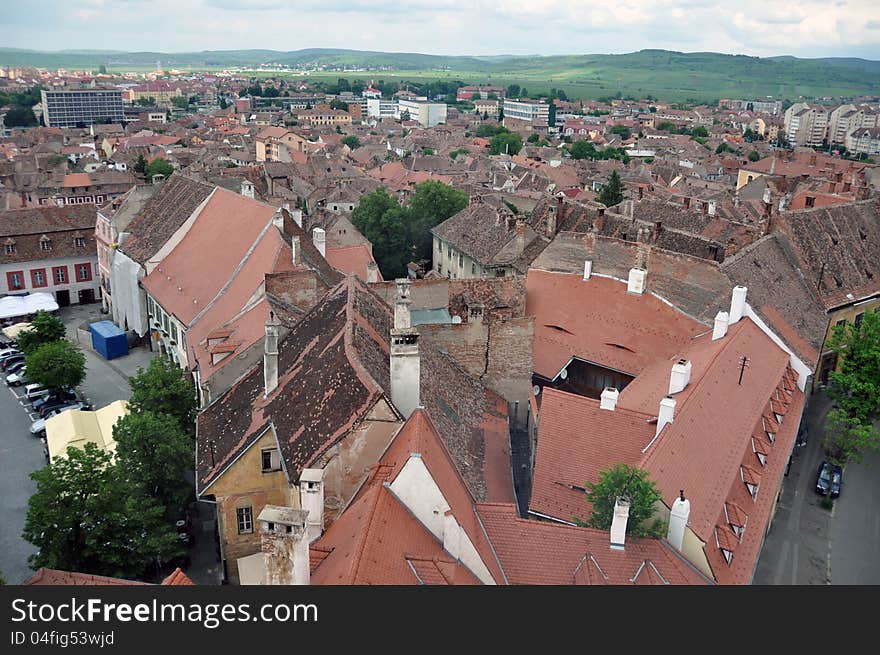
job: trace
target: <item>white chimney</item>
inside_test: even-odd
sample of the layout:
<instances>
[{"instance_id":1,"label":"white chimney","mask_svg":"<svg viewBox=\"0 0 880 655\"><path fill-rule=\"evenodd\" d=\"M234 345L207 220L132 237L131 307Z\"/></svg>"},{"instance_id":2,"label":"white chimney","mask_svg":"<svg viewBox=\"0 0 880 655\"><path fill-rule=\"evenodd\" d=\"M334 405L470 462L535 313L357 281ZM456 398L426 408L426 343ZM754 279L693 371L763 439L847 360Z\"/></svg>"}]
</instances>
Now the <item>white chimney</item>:
<instances>
[{"instance_id":1,"label":"white chimney","mask_svg":"<svg viewBox=\"0 0 880 655\"><path fill-rule=\"evenodd\" d=\"M326 235L325 231L321 228L314 228L312 231L312 239L315 246L322 256L326 258Z\"/></svg>"},{"instance_id":2,"label":"white chimney","mask_svg":"<svg viewBox=\"0 0 880 655\"><path fill-rule=\"evenodd\" d=\"M623 550L624 548L627 524L628 520L630 503L625 497L617 497L615 504L612 523L610 533L610 548L617 550Z\"/></svg>"},{"instance_id":3,"label":"white chimney","mask_svg":"<svg viewBox=\"0 0 880 655\"><path fill-rule=\"evenodd\" d=\"M738 322L742 317L745 311L746 298L747 292L747 287L743 286L735 286L732 292L732 297L729 315L729 325L732 325Z\"/></svg>"},{"instance_id":4,"label":"white chimney","mask_svg":"<svg viewBox=\"0 0 880 655\"><path fill-rule=\"evenodd\" d=\"M682 489L679 496L674 502L671 509L667 535L667 539L672 546L681 552L683 543L690 512L690 502L685 497Z\"/></svg>"},{"instance_id":5,"label":"white chimney","mask_svg":"<svg viewBox=\"0 0 880 655\"><path fill-rule=\"evenodd\" d=\"M307 522L307 543L312 543L320 537L323 531L324 519L324 489L323 485L324 469L305 468L300 475L300 496L302 509L308 513Z\"/></svg>"},{"instance_id":6,"label":"white chimney","mask_svg":"<svg viewBox=\"0 0 880 655\"><path fill-rule=\"evenodd\" d=\"M292 236L291 241L292 261L293 265L298 266L302 265L301 250L300 236Z\"/></svg>"},{"instance_id":7,"label":"white chimney","mask_svg":"<svg viewBox=\"0 0 880 655\"><path fill-rule=\"evenodd\" d=\"M265 324L264 353L264 397L268 397L278 386L278 350L279 328L280 323L275 316L274 312L270 312L270 317Z\"/></svg>"},{"instance_id":8,"label":"white chimney","mask_svg":"<svg viewBox=\"0 0 880 655\"><path fill-rule=\"evenodd\" d=\"M713 341L724 337L727 333L729 321L729 313L720 310L715 316L712 338Z\"/></svg>"},{"instance_id":9,"label":"white chimney","mask_svg":"<svg viewBox=\"0 0 880 655\"><path fill-rule=\"evenodd\" d=\"M585 260L584 265L584 269L583 280L589 280L591 276L592 272L592 260Z\"/></svg>"},{"instance_id":10,"label":"white chimney","mask_svg":"<svg viewBox=\"0 0 880 655\"><path fill-rule=\"evenodd\" d=\"M716 205L717 207L716 201L709 201L708 206L708 213L711 217L716 215Z\"/></svg>"},{"instance_id":11,"label":"white chimney","mask_svg":"<svg viewBox=\"0 0 880 655\"><path fill-rule=\"evenodd\" d=\"M663 428L668 424L674 422L674 413L676 404L676 400L665 396L660 403L655 437L659 435Z\"/></svg>"},{"instance_id":12,"label":"white chimney","mask_svg":"<svg viewBox=\"0 0 880 655\"><path fill-rule=\"evenodd\" d=\"M260 525L261 549L264 556L265 575L264 584L269 585L310 585L309 543L306 535L308 511L273 505L266 505L257 517Z\"/></svg>"},{"instance_id":13,"label":"white chimney","mask_svg":"<svg viewBox=\"0 0 880 655\"><path fill-rule=\"evenodd\" d=\"M408 418L414 409L420 405L420 358L418 341L419 333L411 324L410 303L410 279L396 279L397 295L394 312L394 323L391 333L390 368L391 401L404 417Z\"/></svg>"},{"instance_id":14,"label":"white chimney","mask_svg":"<svg viewBox=\"0 0 880 655\"><path fill-rule=\"evenodd\" d=\"M295 209L290 212L291 216L298 226L302 229L302 218L303 214L301 209Z\"/></svg>"},{"instance_id":15,"label":"white chimney","mask_svg":"<svg viewBox=\"0 0 880 655\"><path fill-rule=\"evenodd\" d=\"M632 268L629 272L628 284L627 291L628 293L640 295L644 293L646 285L646 278L647 272L645 269L637 268Z\"/></svg>"},{"instance_id":16,"label":"white chimney","mask_svg":"<svg viewBox=\"0 0 880 655\"><path fill-rule=\"evenodd\" d=\"M379 269L376 263L371 261L367 263L367 283L373 284L374 283L378 283L379 279Z\"/></svg>"},{"instance_id":17,"label":"white chimney","mask_svg":"<svg viewBox=\"0 0 880 655\"><path fill-rule=\"evenodd\" d=\"M619 392L616 388L606 387L601 394L600 401L600 409L614 411L619 396Z\"/></svg>"},{"instance_id":18,"label":"white chimney","mask_svg":"<svg viewBox=\"0 0 880 655\"><path fill-rule=\"evenodd\" d=\"M692 363L687 360L681 359L672 366L668 395L672 395L683 391L690 382Z\"/></svg>"},{"instance_id":19,"label":"white chimney","mask_svg":"<svg viewBox=\"0 0 880 655\"><path fill-rule=\"evenodd\" d=\"M254 184L248 180L243 180L241 184L241 195L248 198L255 199Z\"/></svg>"}]
</instances>

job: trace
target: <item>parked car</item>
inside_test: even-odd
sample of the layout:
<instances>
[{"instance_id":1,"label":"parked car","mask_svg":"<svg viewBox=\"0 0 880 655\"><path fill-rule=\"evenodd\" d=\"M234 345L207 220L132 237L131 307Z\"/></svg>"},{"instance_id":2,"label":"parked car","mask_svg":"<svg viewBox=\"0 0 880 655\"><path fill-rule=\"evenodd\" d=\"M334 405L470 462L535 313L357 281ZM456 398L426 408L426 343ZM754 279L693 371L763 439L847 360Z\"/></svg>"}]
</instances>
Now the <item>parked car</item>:
<instances>
[{"instance_id":1,"label":"parked car","mask_svg":"<svg viewBox=\"0 0 880 655\"><path fill-rule=\"evenodd\" d=\"M58 400L54 402L44 404L39 410L39 414L41 418L45 418L50 414L60 409L74 408L79 409L89 409L89 406L85 403L75 400L74 401L68 400Z\"/></svg>"},{"instance_id":2,"label":"parked car","mask_svg":"<svg viewBox=\"0 0 880 655\"><path fill-rule=\"evenodd\" d=\"M68 410L75 409L89 409L88 405L84 403L75 403L56 407L48 412L38 420L33 422L30 428L30 433L35 436L45 436L46 425L46 421L50 418Z\"/></svg>"},{"instance_id":3,"label":"parked car","mask_svg":"<svg viewBox=\"0 0 880 655\"><path fill-rule=\"evenodd\" d=\"M22 363L26 360L24 355L14 355L3 360L0 364L0 368L8 371L11 366L18 363Z\"/></svg>"},{"instance_id":4,"label":"parked car","mask_svg":"<svg viewBox=\"0 0 880 655\"><path fill-rule=\"evenodd\" d=\"M53 389L44 391L31 402L31 406L33 410L38 411L47 404L62 401L77 401L76 392L68 389Z\"/></svg>"},{"instance_id":5,"label":"parked car","mask_svg":"<svg viewBox=\"0 0 880 655\"><path fill-rule=\"evenodd\" d=\"M6 384L9 386L18 386L24 383L26 379L26 367L21 367L18 371L13 373L6 376Z\"/></svg>"},{"instance_id":6,"label":"parked car","mask_svg":"<svg viewBox=\"0 0 880 655\"><path fill-rule=\"evenodd\" d=\"M28 401L31 402L36 398L44 394L48 389L44 386L38 383L32 383L25 386L25 396Z\"/></svg>"},{"instance_id":7,"label":"parked car","mask_svg":"<svg viewBox=\"0 0 880 655\"><path fill-rule=\"evenodd\" d=\"M8 356L14 354L19 354L22 352L18 348L12 347L7 347L0 350L0 359Z\"/></svg>"},{"instance_id":8,"label":"parked car","mask_svg":"<svg viewBox=\"0 0 880 655\"><path fill-rule=\"evenodd\" d=\"M15 351L16 352L8 352L6 355L0 356L0 367L2 367L7 361L24 357L23 353Z\"/></svg>"},{"instance_id":9,"label":"parked car","mask_svg":"<svg viewBox=\"0 0 880 655\"><path fill-rule=\"evenodd\" d=\"M11 363L5 370L7 374L15 373L22 369L25 365L25 361L23 359L18 361Z\"/></svg>"},{"instance_id":10,"label":"parked car","mask_svg":"<svg viewBox=\"0 0 880 655\"><path fill-rule=\"evenodd\" d=\"M840 494L842 486L842 468L839 466L833 466L832 470L830 494L831 498L837 498Z\"/></svg>"},{"instance_id":11,"label":"parked car","mask_svg":"<svg viewBox=\"0 0 880 655\"><path fill-rule=\"evenodd\" d=\"M828 494L832 484L832 467L830 463L824 460L820 465L818 470L816 486L816 492L824 496Z\"/></svg>"}]
</instances>

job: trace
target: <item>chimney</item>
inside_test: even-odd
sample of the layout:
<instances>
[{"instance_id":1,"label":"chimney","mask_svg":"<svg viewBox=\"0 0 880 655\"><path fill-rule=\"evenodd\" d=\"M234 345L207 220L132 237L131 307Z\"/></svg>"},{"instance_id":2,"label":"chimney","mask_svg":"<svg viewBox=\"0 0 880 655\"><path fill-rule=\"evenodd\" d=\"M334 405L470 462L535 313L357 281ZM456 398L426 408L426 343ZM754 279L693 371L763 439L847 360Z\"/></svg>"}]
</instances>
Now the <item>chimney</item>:
<instances>
[{"instance_id":1,"label":"chimney","mask_svg":"<svg viewBox=\"0 0 880 655\"><path fill-rule=\"evenodd\" d=\"M394 312L394 325L391 331L390 372L391 400L404 418L408 418L412 412L420 403L420 359L418 342L419 332L411 326L410 303L410 279L396 279L397 294Z\"/></svg>"},{"instance_id":2,"label":"chimney","mask_svg":"<svg viewBox=\"0 0 880 655\"><path fill-rule=\"evenodd\" d=\"M600 409L614 411L619 396L619 392L616 388L610 387L606 387L603 391L600 398Z\"/></svg>"},{"instance_id":3,"label":"chimney","mask_svg":"<svg viewBox=\"0 0 880 655\"><path fill-rule=\"evenodd\" d=\"M685 497L682 489L680 495L674 502L670 514L667 537L667 541L676 549L681 551L690 512L690 502Z\"/></svg>"},{"instance_id":4,"label":"chimney","mask_svg":"<svg viewBox=\"0 0 880 655\"><path fill-rule=\"evenodd\" d=\"M323 485L324 469L307 468L302 471L299 482L300 492L300 507L307 512L307 520L306 533L307 543L312 543L320 537L323 531L324 517L324 489Z\"/></svg>"},{"instance_id":5,"label":"chimney","mask_svg":"<svg viewBox=\"0 0 880 655\"><path fill-rule=\"evenodd\" d=\"M525 222L520 219L517 219L514 228L516 245L517 252L521 253L525 250L526 244L526 227Z\"/></svg>"},{"instance_id":6,"label":"chimney","mask_svg":"<svg viewBox=\"0 0 880 655\"><path fill-rule=\"evenodd\" d=\"M746 298L747 292L747 287L738 285L733 288L730 310L729 313L729 325L733 325L741 319L745 311Z\"/></svg>"},{"instance_id":7,"label":"chimney","mask_svg":"<svg viewBox=\"0 0 880 655\"><path fill-rule=\"evenodd\" d=\"M630 503L627 498L621 496L617 498L615 503L613 517L610 534L610 548L617 550L624 550L627 524L628 520Z\"/></svg>"},{"instance_id":8,"label":"chimney","mask_svg":"<svg viewBox=\"0 0 880 655\"><path fill-rule=\"evenodd\" d=\"M673 395L684 390L690 381L692 365L690 361L684 359L680 359L672 366L668 395Z\"/></svg>"},{"instance_id":9,"label":"chimney","mask_svg":"<svg viewBox=\"0 0 880 655\"><path fill-rule=\"evenodd\" d=\"M585 281L590 279L592 272L592 267L593 261L588 259L584 263L584 269L583 280Z\"/></svg>"},{"instance_id":10,"label":"chimney","mask_svg":"<svg viewBox=\"0 0 880 655\"><path fill-rule=\"evenodd\" d=\"M299 266L302 264L301 255L301 245L299 236L292 236L291 241L292 258L292 262L294 266Z\"/></svg>"},{"instance_id":11,"label":"chimney","mask_svg":"<svg viewBox=\"0 0 880 655\"><path fill-rule=\"evenodd\" d=\"M662 220L659 219L654 222L654 224L651 238L654 243L659 239L659 237L662 232Z\"/></svg>"},{"instance_id":12,"label":"chimney","mask_svg":"<svg viewBox=\"0 0 880 655\"><path fill-rule=\"evenodd\" d=\"M299 227L302 228L302 223L303 213L301 209L295 209L290 211L290 215Z\"/></svg>"},{"instance_id":13,"label":"chimney","mask_svg":"<svg viewBox=\"0 0 880 655\"><path fill-rule=\"evenodd\" d=\"M707 215L708 213L708 202L704 201L701 204L701 211L703 215Z\"/></svg>"},{"instance_id":14,"label":"chimney","mask_svg":"<svg viewBox=\"0 0 880 655\"><path fill-rule=\"evenodd\" d=\"M637 268L631 268L629 274L627 292L633 294L640 295L644 293L646 285L646 278L647 272L645 269Z\"/></svg>"},{"instance_id":15,"label":"chimney","mask_svg":"<svg viewBox=\"0 0 880 655\"><path fill-rule=\"evenodd\" d=\"M683 205L685 209L689 209L690 207L690 201L691 201L690 197L685 197L683 200Z\"/></svg>"},{"instance_id":16,"label":"chimney","mask_svg":"<svg viewBox=\"0 0 880 655\"><path fill-rule=\"evenodd\" d=\"M557 204L555 212L550 212L547 219L547 236L552 239L552 237L556 234L558 227L561 222L563 206L563 200L561 196L557 198Z\"/></svg>"},{"instance_id":17,"label":"chimney","mask_svg":"<svg viewBox=\"0 0 880 655\"><path fill-rule=\"evenodd\" d=\"M325 231L321 228L314 228L312 231L312 239L315 246L319 252L323 256L321 257L326 257L326 235Z\"/></svg>"},{"instance_id":18,"label":"chimney","mask_svg":"<svg viewBox=\"0 0 880 655\"><path fill-rule=\"evenodd\" d=\"M604 227L604 208L597 209L597 215L593 223L593 228L597 233L601 233Z\"/></svg>"},{"instance_id":19,"label":"chimney","mask_svg":"<svg viewBox=\"0 0 880 655\"><path fill-rule=\"evenodd\" d=\"M639 200L642 200L644 195L644 187L640 186L638 188L638 196Z\"/></svg>"},{"instance_id":20,"label":"chimney","mask_svg":"<svg viewBox=\"0 0 880 655\"><path fill-rule=\"evenodd\" d=\"M243 180L241 184L241 195L248 198L255 199L254 184L248 180Z\"/></svg>"},{"instance_id":21,"label":"chimney","mask_svg":"<svg viewBox=\"0 0 880 655\"><path fill-rule=\"evenodd\" d=\"M279 328L280 323L275 316L270 310L270 317L265 324L264 353L264 397L268 397L278 386L278 350Z\"/></svg>"},{"instance_id":22,"label":"chimney","mask_svg":"<svg viewBox=\"0 0 880 655\"><path fill-rule=\"evenodd\" d=\"M676 400L665 396L660 402L655 438L656 438L667 424L674 422L674 413L676 404Z\"/></svg>"},{"instance_id":23,"label":"chimney","mask_svg":"<svg viewBox=\"0 0 880 655\"><path fill-rule=\"evenodd\" d=\"M257 517L260 527L261 550L264 556L264 585L310 585L309 541L306 537L308 512L289 507L266 505Z\"/></svg>"},{"instance_id":24,"label":"chimney","mask_svg":"<svg viewBox=\"0 0 880 655\"><path fill-rule=\"evenodd\" d=\"M484 313L484 309L485 309L483 304L471 304L467 306L468 314L468 323L474 323L478 324L483 322Z\"/></svg>"},{"instance_id":25,"label":"chimney","mask_svg":"<svg viewBox=\"0 0 880 655\"><path fill-rule=\"evenodd\" d=\"M373 284L374 283L378 283L379 279L379 270L378 265L373 261L367 262L367 283Z\"/></svg>"},{"instance_id":26,"label":"chimney","mask_svg":"<svg viewBox=\"0 0 880 655\"><path fill-rule=\"evenodd\" d=\"M811 166L815 166L817 163L817 158L815 154L810 155L809 164Z\"/></svg>"},{"instance_id":27,"label":"chimney","mask_svg":"<svg viewBox=\"0 0 880 655\"><path fill-rule=\"evenodd\" d=\"M729 322L729 313L720 310L716 315L714 322L714 326L712 336L713 341L724 337L727 333Z\"/></svg>"},{"instance_id":28,"label":"chimney","mask_svg":"<svg viewBox=\"0 0 880 655\"><path fill-rule=\"evenodd\" d=\"M717 205L716 201L712 200L714 201L709 201L708 206L708 215L710 216L714 216L716 215Z\"/></svg>"}]
</instances>

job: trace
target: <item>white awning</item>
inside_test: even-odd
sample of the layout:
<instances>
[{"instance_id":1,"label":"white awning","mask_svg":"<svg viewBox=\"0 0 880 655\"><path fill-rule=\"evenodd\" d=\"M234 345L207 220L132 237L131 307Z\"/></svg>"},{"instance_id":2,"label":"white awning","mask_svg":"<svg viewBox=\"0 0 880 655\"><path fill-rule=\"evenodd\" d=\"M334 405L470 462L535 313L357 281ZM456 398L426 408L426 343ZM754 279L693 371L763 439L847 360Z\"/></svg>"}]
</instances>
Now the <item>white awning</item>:
<instances>
[{"instance_id":1,"label":"white awning","mask_svg":"<svg viewBox=\"0 0 880 655\"><path fill-rule=\"evenodd\" d=\"M0 299L0 319L14 318L32 314L40 310L51 311L59 310L59 306L51 293L41 292L36 292L22 296L6 296Z\"/></svg>"}]
</instances>

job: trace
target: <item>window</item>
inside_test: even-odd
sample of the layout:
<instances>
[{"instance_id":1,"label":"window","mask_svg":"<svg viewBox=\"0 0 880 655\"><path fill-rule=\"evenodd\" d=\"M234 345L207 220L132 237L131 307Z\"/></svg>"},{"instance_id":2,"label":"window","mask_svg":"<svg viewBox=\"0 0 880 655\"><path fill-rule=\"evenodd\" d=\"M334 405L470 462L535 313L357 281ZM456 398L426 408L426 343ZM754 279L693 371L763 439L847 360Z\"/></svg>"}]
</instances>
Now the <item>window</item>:
<instances>
[{"instance_id":1,"label":"window","mask_svg":"<svg viewBox=\"0 0 880 655\"><path fill-rule=\"evenodd\" d=\"M74 239L74 245L77 247L85 247L85 238L81 237L77 237L75 238Z\"/></svg>"},{"instance_id":2,"label":"window","mask_svg":"<svg viewBox=\"0 0 880 655\"><path fill-rule=\"evenodd\" d=\"M805 202L806 207L814 207L815 203L815 197L809 196L807 196Z\"/></svg>"},{"instance_id":3,"label":"window","mask_svg":"<svg viewBox=\"0 0 880 655\"><path fill-rule=\"evenodd\" d=\"M476 268L475 263L472 263L471 268L471 274L474 275L476 274Z\"/></svg>"},{"instance_id":4,"label":"window","mask_svg":"<svg viewBox=\"0 0 880 655\"><path fill-rule=\"evenodd\" d=\"M31 279L33 287L43 287L47 286L45 271L45 269L31 269Z\"/></svg>"},{"instance_id":5,"label":"window","mask_svg":"<svg viewBox=\"0 0 880 655\"><path fill-rule=\"evenodd\" d=\"M846 319L841 319L836 322L836 326L838 327L842 327L846 325Z\"/></svg>"},{"instance_id":6,"label":"window","mask_svg":"<svg viewBox=\"0 0 880 655\"><path fill-rule=\"evenodd\" d=\"M463 256L460 252L458 260L458 264L460 268L463 267Z\"/></svg>"},{"instance_id":7,"label":"window","mask_svg":"<svg viewBox=\"0 0 880 655\"><path fill-rule=\"evenodd\" d=\"M442 263L438 263L438 275L440 275L442 276L443 271L443 267Z\"/></svg>"},{"instance_id":8,"label":"window","mask_svg":"<svg viewBox=\"0 0 880 655\"><path fill-rule=\"evenodd\" d=\"M50 240L46 239L41 239L40 242L40 246L41 250L47 251L51 250L51 244Z\"/></svg>"},{"instance_id":9,"label":"window","mask_svg":"<svg viewBox=\"0 0 880 655\"><path fill-rule=\"evenodd\" d=\"M855 316L854 322L855 328L859 328L863 320L864 314L864 312Z\"/></svg>"},{"instance_id":10,"label":"window","mask_svg":"<svg viewBox=\"0 0 880 655\"><path fill-rule=\"evenodd\" d=\"M448 257L451 258L452 256L452 250L451 246L448 246L447 253Z\"/></svg>"},{"instance_id":11,"label":"window","mask_svg":"<svg viewBox=\"0 0 880 655\"><path fill-rule=\"evenodd\" d=\"M67 269L66 265L61 267L53 267L53 277L56 284L63 284L67 282Z\"/></svg>"},{"instance_id":12,"label":"window","mask_svg":"<svg viewBox=\"0 0 880 655\"><path fill-rule=\"evenodd\" d=\"M16 248L14 243L9 243L5 244L5 253L8 255L14 254L16 252Z\"/></svg>"},{"instance_id":13,"label":"window","mask_svg":"<svg viewBox=\"0 0 880 655\"><path fill-rule=\"evenodd\" d=\"M92 278L91 268L91 264L87 263L76 265L77 281L81 282L86 281L90 281Z\"/></svg>"},{"instance_id":14,"label":"window","mask_svg":"<svg viewBox=\"0 0 880 655\"><path fill-rule=\"evenodd\" d=\"M241 534L248 534L253 533L252 511L252 507L243 507L236 510L237 515L238 533Z\"/></svg>"},{"instance_id":15,"label":"window","mask_svg":"<svg viewBox=\"0 0 880 655\"><path fill-rule=\"evenodd\" d=\"M278 449L273 449L269 450L263 450L261 454L262 456L262 471L267 472L276 471L281 469L280 456Z\"/></svg>"},{"instance_id":16,"label":"window","mask_svg":"<svg viewBox=\"0 0 880 655\"><path fill-rule=\"evenodd\" d=\"M23 280L24 280L23 272L19 271L14 272L7 272L7 284L9 290L21 290L24 286Z\"/></svg>"}]
</instances>

